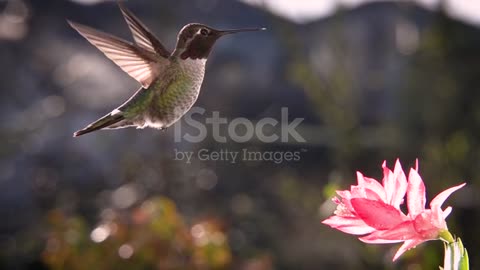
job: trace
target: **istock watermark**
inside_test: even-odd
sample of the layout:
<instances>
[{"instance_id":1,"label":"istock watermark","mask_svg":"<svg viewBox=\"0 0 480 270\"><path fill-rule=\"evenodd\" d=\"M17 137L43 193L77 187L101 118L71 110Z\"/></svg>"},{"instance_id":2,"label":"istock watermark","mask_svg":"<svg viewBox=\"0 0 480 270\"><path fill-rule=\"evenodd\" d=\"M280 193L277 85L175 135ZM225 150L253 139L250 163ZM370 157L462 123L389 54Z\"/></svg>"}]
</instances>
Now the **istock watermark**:
<instances>
[{"instance_id":1,"label":"istock watermark","mask_svg":"<svg viewBox=\"0 0 480 270\"><path fill-rule=\"evenodd\" d=\"M221 161L233 164L237 163L241 161L246 162L271 162L277 164L285 162L295 162L301 159L301 151L256 151L245 148L233 151L228 149L213 150L204 148L197 151L179 151L178 149L174 149L174 160L183 161L188 164L191 164L193 160L206 161Z\"/></svg>"},{"instance_id":2,"label":"istock watermark","mask_svg":"<svg viewBox=\"0 0 480 270\"><path fill-rule=\"evenodd\" d=\"M238 143L244 143L254 139L264 143L270 143L277 142L286 143L292 141L299 143L303 143L307 141L298 133L296 129L300 123L305 119L297 118L290 120L288 114L288 108L285 107L281 108L281 120L269 117L262 118L255 122L243 117L230 119L220 116L219 111L213 111L210 116L206 117L204 123L192 118L195 115L204 115L206 110L199 107L194 107L183 117L184 123L177 122L174 127L174 136L175 142L179 142L186 141L192 143L198 143L203 141L207 138L209 127L211 131L211 135L214 140L219 143L227 143L229 139ZM182 124L194 129L195 133L182 133Z\"/></svg>"}]
</instances>

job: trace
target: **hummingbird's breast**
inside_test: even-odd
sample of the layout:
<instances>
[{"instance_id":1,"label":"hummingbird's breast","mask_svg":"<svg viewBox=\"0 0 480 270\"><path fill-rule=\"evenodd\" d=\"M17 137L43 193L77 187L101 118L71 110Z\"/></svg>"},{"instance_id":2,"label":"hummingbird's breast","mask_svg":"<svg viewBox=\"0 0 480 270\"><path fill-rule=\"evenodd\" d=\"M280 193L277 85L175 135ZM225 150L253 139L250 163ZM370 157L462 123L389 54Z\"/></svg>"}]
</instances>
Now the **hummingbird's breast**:
<instances>
[{"instance_id":1,"label":"hummingbird's breast","mask_svg":"<svg viewBox=\"0 0 480 270\"><path fill-rule=\"evenodd\" d=\"M159 76L154 85L155 96L152 101L153 103L146 119L146 125L157 128L165 128L171 125L181 118L194 104L198 97L204 76L206 59L198 59L194 60L190 59L180 60L172 60L169 68L164 72L163 76Z\"/></svg>"}]
</instances>

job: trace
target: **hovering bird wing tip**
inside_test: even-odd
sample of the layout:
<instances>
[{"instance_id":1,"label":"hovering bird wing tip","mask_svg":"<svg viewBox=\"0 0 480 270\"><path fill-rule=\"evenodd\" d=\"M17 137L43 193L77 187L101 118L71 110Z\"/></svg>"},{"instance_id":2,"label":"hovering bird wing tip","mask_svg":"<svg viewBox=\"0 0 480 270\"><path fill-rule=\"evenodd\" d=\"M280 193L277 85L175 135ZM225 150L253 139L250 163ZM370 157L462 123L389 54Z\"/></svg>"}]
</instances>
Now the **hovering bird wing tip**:
<instances>
[{"instance_id":1,"label":"hovering bird wing tip","mask_svg":"<svg viewBox=\"0 0 480 270\"><path fill-rule=\"evenodd\" d=\"M152 53L157 54L164 58L168 58L170 55L170 53L148 28L122 3L124 2L117 1L119 7L121 11L123 16L127 23L130 29L134 39L136 45L151 52Z\"/></svg>"},{"instance_id":2,"label":"hovering bird wing tip","mask_svg":"<svg viewBox=\"0 0 480 270\"><path fill-rule=\"evenodd\" d=\"M125 12L126 8L123 2L124 1L121 1L117 0L116 2L118 6L121 10L123 12Z\"/></svg>"},{"instance_id":3,"label":"hovering bird wing tip","mask_svg":"<svg viewBox=\"0 0 480 270\"><path fill-rule=\"evenodd\" d=\"M71 27L79 32L80 32L85 29L88 29L89 27L76 22L72 21L68 19L66 20L67 22Z\"/></svg>"},{"instance_id":4,"label":"hovering bird wing tip","mask_svg":"<svg viewBox=\"0 0 480 270\"><path fill-rule=\"evenodd\" d=\"M126 9L125 3L124 2L126 1L118 0L116 1L118 6L123 9Z\"/></svg>"},{"instance_id":5,"label":"hovering bird wing tip","mask_svg":"<svg viewBox=\"0 0 480 270\"><path fill-rule=\"evenodd\" d=\"M75 27L76 23L70 20L71 19L66 19L66 21L71 27Z\"/></svg>"}]
</instances>

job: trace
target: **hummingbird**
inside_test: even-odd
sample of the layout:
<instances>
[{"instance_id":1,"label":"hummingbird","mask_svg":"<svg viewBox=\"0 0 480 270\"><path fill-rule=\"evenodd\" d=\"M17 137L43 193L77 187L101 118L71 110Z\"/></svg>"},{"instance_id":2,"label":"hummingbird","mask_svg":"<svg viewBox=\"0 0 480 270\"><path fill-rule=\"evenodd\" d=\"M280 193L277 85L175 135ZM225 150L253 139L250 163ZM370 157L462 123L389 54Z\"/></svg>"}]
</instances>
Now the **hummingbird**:
<instances>
[{"instance_id":1,"label":"hummingbird","mask_svg":"<svg viewBox=\"0 0 480 270\"><path fill-rule=\"evenodd\" d=\"M129 75L139 82L142 86L128 100L114 110L73 134L74 138L94 131L105 129L115 129L129 127L135 127L141 129L147 127L163 130L175 123L192 107L198 97L204 77L206 61L216 41L226 35L243 32L265 30L265 28L250 28L226 30L220 30L198 23L191 23L184 26L177 35L177 43L173 52L169 52L148 28L129 10L122 3L118 2L119 7L134 39L133 43L83 25L69 21L70 26L97 48Z\"/></svg>"}]
</instances>

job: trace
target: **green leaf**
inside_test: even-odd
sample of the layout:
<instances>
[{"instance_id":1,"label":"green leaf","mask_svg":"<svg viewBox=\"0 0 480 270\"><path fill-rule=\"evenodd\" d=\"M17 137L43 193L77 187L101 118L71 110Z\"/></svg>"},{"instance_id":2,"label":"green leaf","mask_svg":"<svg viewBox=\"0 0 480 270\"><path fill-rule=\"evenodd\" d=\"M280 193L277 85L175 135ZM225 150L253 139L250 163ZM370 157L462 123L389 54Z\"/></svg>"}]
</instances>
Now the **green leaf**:
<instances>
[{"instance_id":1,"label":"green leaf","mask_svg":"<svg viewBox=\"0 0 480 270\"><path fill-rule=\"evenodd\" d=\"M460 238L456 238L454 242L446 243L444 244L445 248L445 257L443 270L469 270L469 266L468 253L464 247L462 242Z\"/></svg>"}]
</instances>

